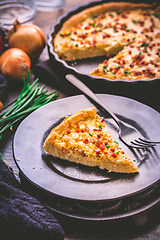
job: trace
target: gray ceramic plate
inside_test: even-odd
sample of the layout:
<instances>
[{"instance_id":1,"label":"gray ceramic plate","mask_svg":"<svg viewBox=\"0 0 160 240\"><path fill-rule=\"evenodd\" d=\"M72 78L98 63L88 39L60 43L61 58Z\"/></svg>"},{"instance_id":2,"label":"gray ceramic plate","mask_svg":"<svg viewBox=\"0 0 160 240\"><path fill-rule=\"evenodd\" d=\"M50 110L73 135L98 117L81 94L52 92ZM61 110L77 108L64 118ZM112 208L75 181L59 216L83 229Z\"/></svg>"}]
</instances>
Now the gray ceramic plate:
<instances>
[{"instance_id":1,"label":"gray ceramic plate","mask_svg":"<svg viewBox=\"0 0 160 240\"><path fill-rule=\"evenodd\" d=\"M70 199L93 201L108 200L114 200L134 195L143 191L155 184L160 180L160 146L158 145L154 148L143 150L135 150L129 148L121 142L118 136L118 128L115 122L109 116L102 112L99 112L100 115L105 117L106 127L113 137L125 151L129 155L134 159L139 168L139 174L124 174L110 173L105 170L104 171L97 168L93 168L72 163L49 156L43 151L43 144L46 137L52 128L58 124L65 116L70 115L80 110L94 106L85 96L79 95L73 97L57 100L42 107L31 114L21 123L16 132L14 137L13 146L14 157L18 167L25 178L35 186L51 194L64 197ZM151 108L134 100L128 98L104 94L96 95L106 104L110 107L114 113L123 120L135 126L144 136L154 140L160 140L160 114Z\"/></svg>"}]
</instances>

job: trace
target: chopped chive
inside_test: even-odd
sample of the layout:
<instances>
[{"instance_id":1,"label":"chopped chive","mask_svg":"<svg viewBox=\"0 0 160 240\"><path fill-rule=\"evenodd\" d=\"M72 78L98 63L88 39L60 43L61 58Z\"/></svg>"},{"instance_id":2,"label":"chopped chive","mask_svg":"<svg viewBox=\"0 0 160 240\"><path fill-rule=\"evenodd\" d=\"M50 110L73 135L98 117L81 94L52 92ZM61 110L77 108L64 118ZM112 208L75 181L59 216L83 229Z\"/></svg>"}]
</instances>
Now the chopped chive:
<instances>
[{"instance_id":1,"label":"chopped chive","mask_svg":"<svg viewBox=\"0 0 160 240\"><path fill-rule=\"evenodd\" d=\"M113 14L111 13L109 13L109 16L113 17Z\"/></svg>"},{"instance_id":2,"label":"chopped chive","mask_svg":"<svg viewBox=\"0 0 160 240\"><path fill-rule=\"evenodd\" d=\"M119 154L119 151L117 151L116 154Z\"/></svg>"},{"instance_id":3,"label":"chopped chive","mask_svg":"<svg viewBox=\"0 0 160 240\"><path fill-rule=\"evenodd\" d=\"M24 78L24 86L18 98L10 104L4 108L2 113L0 116L0 147L5 145L6 142L12 133L13 129L15 131L23 119L35 110L51 101L57 99L58 94L55 90L51 93L47 94L47 91L44 91L44 84L40 89L39 84L35 84L37 83L39 79L35 80L31 86L29 83L29 73L26 81Z\"/></svg>"},{"instance_id":4,"label":"chopped chive","mask_svg":"<svg viewBox=\"0 0 160 240\"><path fill-rule=\"evenodd\" d=\"M140 47L149 46L149 43L145 44L147 43L142 43Z\"/></svg>"},{"instance_id":5,"label":"chopped chive","mask_svg":"<svg viewBox=\"0 0 160 240\"><path fill-rule=\"evenodd\" d=\"M110 147L109 143L107 146L106 144L106 148L109 148Z\"/></svg>"},{"instance_id":6,"label":"chopped chive","mask_svg":"<svg viewBox=\"0 0 160 240\"><path fill-rule=\"evenodd\" d=\"M65 37L63 36L65 35L60 33L60 36L63 37Z\"/></svg>"},{"instance_id":7,"label":"chopped chive","mask_svg":"<svg viewBox=\"0 0 160 240\"><path fill-rule=\"evenodd\" d=\"M113 141L118 145L120 144L116 141Z\"/></svg>"},{"instance_id":8,"label":"chopped chive","mask_svg":"<svg viewBox=\"0 0 160 240\"><path fill-rule=\"evenodd\" d=\"M137 22L137 20L133 19L132 22L136 24Z\"/></svg>"},{"instance_id":9,"label":"chopped chive","mask_svg":"<svg viewBox=\"0 0 160 240\"><path fill-rule=\"evenodd\" d=\"M141 52L139 52L139 55L141 55Z\"/></svg>"},{"instance_id":10,"label":"chopped chive","mask_svg":"<svg viewBox=\"0 0 160 240\"><path fill-rule=\"evenodd\" d=\"M102 129L102 127L103 126L99 125L99 129Z\"/></svg>"},{"instance_id":11,"label":"chopped chive","mask_svg":"<svg viewBox=\"0 0 160 240\"><path fill-rule=\"evenodd\" d=\"M94 136L89 132L88 134L91 136Z\"/></svg>"},{"instance_id":12,"label":"chopped chive","mask_svg":"<svg viewBox=\"0 0 160 240\"><path fill-rule=\"evenodd\" d=\"M109 71L107 69L103 69L103 72L106 73Z\"/></svg>"},{"instance_id":13,"label":"chopped chive","mask_svg":"<svg viewBox=\"0 0 160 240\"><path fill-rule=\"evenodd\" d=\"M128 71L124 70L125 75L126 74L130 74L130 71Z\"/></svg>"},{"instance_id":14,"label":"chopped chive","mask_svg":"<svg viewBox=\"0 0 160 240\"><path fill-rule=\"evenodd\" d=\"M120 15L122 13L119 11L117 11L117 15Z\"/></svg>"},{"instance_id":15,"label":"chopped chive","mask_svg":"<svg viewBox=\"0 0 160 240\"><path fill-rule=\"evenodd\" d=\"M74 45L77 47L78 47L78 44Z\"/></svg>"}]
</instances>

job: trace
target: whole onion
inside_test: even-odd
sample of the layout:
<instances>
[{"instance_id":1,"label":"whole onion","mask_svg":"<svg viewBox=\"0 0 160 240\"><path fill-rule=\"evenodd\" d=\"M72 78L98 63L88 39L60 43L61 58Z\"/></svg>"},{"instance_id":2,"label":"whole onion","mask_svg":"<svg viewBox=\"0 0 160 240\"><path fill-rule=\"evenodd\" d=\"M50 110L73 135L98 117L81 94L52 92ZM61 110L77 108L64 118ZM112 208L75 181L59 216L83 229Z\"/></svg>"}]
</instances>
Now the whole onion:
<instances>
[{"instance_id":1,"label":"whole onion","mask_svg":"<svg viewBox=\"0 0 160 240\"><path fill-rule=\"evenodd\" d=\"M6 37L8 38L8 46L11 48L19 48L26 52L32 60L38 58L41 53L43 50L46 44L46 39L44 34L41 28L40 29L37 25L31 24L26 25L22 26L20 22L17 19L14 23L14 27L8 32Z\"/></svg>"},{"instance_id":2,"label":"whole onion","mask_svg":"<svg viewBox=\"0 0 160 240\"><path fill-rule=\"evenodd\" d=\"M29 57L23 50L16 48L12 48L7 50L0 56L0 71L4 77L8 80L22 81L24 79L22 78L27 78L28 72L31 68L31 61Z\"/></svg>"}]
</instances>

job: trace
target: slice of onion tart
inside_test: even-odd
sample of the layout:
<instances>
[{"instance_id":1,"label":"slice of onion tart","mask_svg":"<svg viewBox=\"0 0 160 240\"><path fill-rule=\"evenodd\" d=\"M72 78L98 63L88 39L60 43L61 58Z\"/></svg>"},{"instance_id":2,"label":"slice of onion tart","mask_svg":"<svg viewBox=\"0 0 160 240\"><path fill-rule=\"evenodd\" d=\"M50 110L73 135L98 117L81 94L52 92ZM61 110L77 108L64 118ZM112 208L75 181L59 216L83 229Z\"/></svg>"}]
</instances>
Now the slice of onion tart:
<instances>
[{"instance_id":1,"label":"slice of onion tart","mask_svg":"<svg viewBox=\"0 0 160 240\"><path fill-rule=\"evenodd\" d=\"M50 133L46 139L44 143L44 149L49 155L80 164L85 165L92 167L98 166L101 169L106 169L113 172L124 173L133 173L139 171L133 160L120 148L117 142L113 140L113 139L105 127L104 118L102 118L98 115L95 107L90 108L82 110L70 116L65 118L59 125L52 129Z\"/></svg>"}]
</instances>

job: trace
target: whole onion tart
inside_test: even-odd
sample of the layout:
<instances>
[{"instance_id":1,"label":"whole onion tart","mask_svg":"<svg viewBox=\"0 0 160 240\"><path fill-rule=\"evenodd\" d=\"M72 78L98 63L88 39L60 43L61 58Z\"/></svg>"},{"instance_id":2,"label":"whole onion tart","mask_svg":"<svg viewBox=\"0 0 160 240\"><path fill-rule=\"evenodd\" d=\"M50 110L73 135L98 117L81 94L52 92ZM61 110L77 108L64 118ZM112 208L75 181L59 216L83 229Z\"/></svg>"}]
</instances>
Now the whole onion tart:
<instances>
[{"instance_id":1,"label":"whole onion tart","mask_svg":"<svg viewBox=\"0 0 160 240\"><path fill-rule=\"evenodd\" d=\"M90 86L94 90L101 90L106 92L106 82L107 84L107 93L111 93L133 97L139 100L139 96L144 94L142 88L145 82L145 91L148 95L146 83L156 84L155 91L157 87L157 81L160 77L160 6L155 3L150 5L145 3L113 2L106 3L103 1L97 1L79 7L70 12L63 15L58 20L52 27L48 37L48 46L50 57L59 68L63 68L64 74L70 72L74 74ZM141 86L141 90L139 93L139 87L137 84ZM128 89L128 84L132 86ZM134 86L136 82L136 87Z\"/></svg>"}]
</instances>

